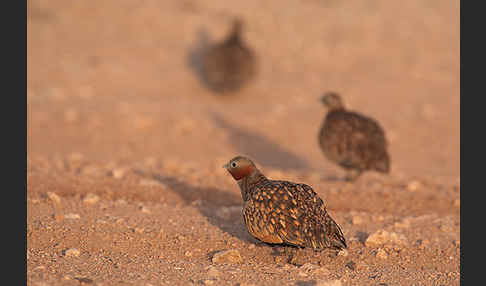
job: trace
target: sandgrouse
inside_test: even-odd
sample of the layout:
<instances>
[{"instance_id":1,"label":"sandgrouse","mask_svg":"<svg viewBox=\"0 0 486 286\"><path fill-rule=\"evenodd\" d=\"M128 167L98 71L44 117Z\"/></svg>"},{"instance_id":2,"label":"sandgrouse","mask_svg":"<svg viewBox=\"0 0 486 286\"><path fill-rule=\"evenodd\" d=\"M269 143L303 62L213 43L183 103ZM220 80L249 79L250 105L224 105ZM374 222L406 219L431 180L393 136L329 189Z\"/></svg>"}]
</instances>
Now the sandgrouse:
<instances>
[{"instance_id":1,"label":"sandgrouse","mask_svg":"<svg viewBox=\"0 0 486 286\"><path fill-rule=\"evenodd\" d=\"M225 40L210 47L204 55L202 61L203 74L206 82L211 89L222 94L227 94L238 90L255 77L257 68L257 60L254 51L244 43L242 37L243 21L237 17L233 22L232 30Z\"/></svg>"},{"instance_id":2,"label":"sandgrouse","mask_svg":"<svg viewBox=\"0 0 486 286\"><path fill-rule=\"evenodd\" d=\"M326 158L347 170L346 180L355 181L365 170L374 170L384 173L388 173L390 169L390 157L387 151L387 143L384 132L380 125L373 119L360 114L359 113L346 110L340 96L336 93L332 92L328 92L321 97L321 101L328 108L328 112L321 127L318 138L320 146Z\"/></svg>"},{"instance_id":3,"label":"sandgrouse","mask_svg":"<svg viewBox=\"0 0 486 286\"><path fill-rule=\"evenodd\" d=\"M328 248L339 250L347 247L343 233L335 221L330 217L322 200L309 185L268 179L261 173L249 158L238 156L231 160L224 166L238 183L243 199L243 217L247 229L252 236L265 243L289 245L300 247L308 247L318 251Z\"/></svg>"}]
</instances>

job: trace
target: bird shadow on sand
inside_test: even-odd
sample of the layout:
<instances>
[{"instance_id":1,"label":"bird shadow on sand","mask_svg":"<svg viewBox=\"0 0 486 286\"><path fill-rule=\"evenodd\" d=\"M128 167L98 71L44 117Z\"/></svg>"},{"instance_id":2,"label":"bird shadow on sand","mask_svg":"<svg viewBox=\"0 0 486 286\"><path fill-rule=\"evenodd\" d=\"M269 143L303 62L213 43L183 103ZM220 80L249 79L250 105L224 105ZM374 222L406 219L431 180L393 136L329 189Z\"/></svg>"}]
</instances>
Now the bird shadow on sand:
<instances>
[{"instance_id":1,"label":"bird shadow on sand","mask_svg":"<svg viewBox=\"0 0 486 286\"><path fill-rule=\"evenodd\" d=\"M235 125L226 120L220 115L211 111L210 116L216 126L224 130L229 136L230 143L238 154L247 155L257 163L263 166L286 170L310 170L311 168L306 160L285 149L277 143L272 141L264 136L250 130Z\"/></svg>"},{"instance_id":2,"label":"bird shadow on sand","mask_svg":"<svg viewBox=\"0 0 486 286\"><path fill-rule=\"evenodd\" d=\"M203 58L206 53L212 44L211 39L208 32L205 28L200 28L196 35L196 40L194 44L190 47L187 54L186 61L188 66L198 78L201 82L206 88L211 89L209 84L205 73L203 67Z\"/></svg>"},{"instance_id":3,"label":"bird shadow on sand","mask_svg":"<svg viewBox=\"0 0 486 286\"><path fill-rule=\"evenodd\" d=\"M241 210L242 200L240 194L234 194L228 191L224 191L217 188L195 186L180 180L176 178L155 173L149 173L139 170L135 171L141 176L152 179L168 186L168 190L176 194L188 205L193 205L203 216L207 218L208 222L223 231L243 241L255 243L246 230L243 224Z\"/></svg>"}]
</instances>

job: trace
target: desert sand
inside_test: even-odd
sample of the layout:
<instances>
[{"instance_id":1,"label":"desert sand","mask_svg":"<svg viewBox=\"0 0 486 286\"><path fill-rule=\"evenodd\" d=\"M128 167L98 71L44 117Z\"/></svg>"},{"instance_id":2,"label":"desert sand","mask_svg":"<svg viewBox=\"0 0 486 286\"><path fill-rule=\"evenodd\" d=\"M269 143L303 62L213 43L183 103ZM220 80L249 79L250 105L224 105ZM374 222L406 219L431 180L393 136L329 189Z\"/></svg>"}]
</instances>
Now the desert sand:
<instances>
[{"instance_id":1,"label":"desert sand","mask_svg":"<svg viewBox=\"0 0 486 286\"><path fill-rule=\"evenodd\" d=\"M200 0L160 1L90 1L28 0L27 61L27 285L382 285L459 285L460 270L459 1L337 1L293 0L284 2ZM237 154L251 157L267 177L310 184L325 202L329 212L341 227L349 245L346 252L301 250L298 259L289 263L280 248L260 243L247 233L241 215L242 200L237 184L221 166ZM387 175L367 171L354 183L343 181L344 171L324 158L316 139L325 111L318 98L328 89L341 93L348 108L376 118L386 131L391 157L391 173ZM237 93L223 97L213 93L202 83L198 67L205 46L224 37L234 17L241 17L246 22L244 38L259 56L259 72L255 81Z\"/></svg>"}]
</instances>

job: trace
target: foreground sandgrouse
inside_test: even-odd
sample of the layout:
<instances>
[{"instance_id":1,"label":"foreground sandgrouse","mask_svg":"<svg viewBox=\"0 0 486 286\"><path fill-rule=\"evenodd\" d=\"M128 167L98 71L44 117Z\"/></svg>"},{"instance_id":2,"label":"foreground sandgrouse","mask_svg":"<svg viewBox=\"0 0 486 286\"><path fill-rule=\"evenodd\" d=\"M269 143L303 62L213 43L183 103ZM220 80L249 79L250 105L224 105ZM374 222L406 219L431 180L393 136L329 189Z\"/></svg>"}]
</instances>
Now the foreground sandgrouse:
<instances>
[{"instance_id":1,"label":"foreground sandgrouse","mask_svg":"<svg viewBox=\"0 0 486 286\"><path fill-rule=\"evenodd\" d=\"M322 103L329 109L323 123L318 137L320 146L326 158L342 167L348 171L347 180L355 181L365 170L375 170L384 173L388 173L390 169L390 157L387 151L387 143L384 131L374 119L365 116L358 113L346 110L340 96L337 93L329 92L321 97Z\"/></svg>"},{"instance_id":2,"label":"foreground sandgrouse","mask_svg":"<svg viewBox=\"0 0 486 286\"><path fill-rule=\"evenodd\" d=\"M250 234L261 241L272 244L284 244L301 247L309 247L315 250L322 250L326 248L339 249L347 248L343 233L335 221L330 217L322 200L309 185L268 179L261 173L250 159L241 156L237 156L231 160L224 166L238 183L244 203L243 214L245 225Z\"/></svg>"},{"instance_id":3,"label":"foreground sandgrouse","mask_svg":"<svg viewBox=\"0 0 486 286\"><path fill-rule=\"evenodd\" d=\"M208 86L215 91L224 94L238 90L255 77L257 67L257 61L255 53L244 43L241 35L243 27L243 20L236 18L233 23L232 30L225 40L210 47L204 55L202 61L203 75Z\"/></svg>"}]
</instances>

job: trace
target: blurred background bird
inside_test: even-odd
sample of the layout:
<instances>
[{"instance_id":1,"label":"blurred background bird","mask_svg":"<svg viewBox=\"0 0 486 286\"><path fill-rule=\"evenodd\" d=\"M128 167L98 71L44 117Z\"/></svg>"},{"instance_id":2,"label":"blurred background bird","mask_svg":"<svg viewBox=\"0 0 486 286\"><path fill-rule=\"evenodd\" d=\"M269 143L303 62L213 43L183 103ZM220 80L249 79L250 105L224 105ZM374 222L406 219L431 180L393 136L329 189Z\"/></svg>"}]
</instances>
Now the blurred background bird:
<instances>
[{"instance_id":1,"label":"blurred background bird","mask_svg":"<svg viewBox=\"0 0 486 286\"><path fill-rule=\"evenodd\" d=\"M212 45L203 56L202 62L203 76L209 88L218 93L226 94L237 91L255 77L257 72L257 59L254 51L243 41L242 33L244 26L243 20L236 17L233 21L231 30L228 36L222 42Z\"/></svg>"},{"instance_id":2,"label":"blurred background bird","mask_svg":"<svg viewBox=\"0 0 486 286\"><path fill-rule=\"evenodd\" d=\"M374 119L353 111L348 111L345 107L341 97L338 93L332 92L327 92L319 99L329 109L320 130L318 137L320 148L327 159L337 164L347 170L346 180L353 181L357 179L364 171L373 170L383 173L389 173L390 169L390 157L387 150L387 142L384 131L380 125Z\"/></svg>"}]
</instances>

